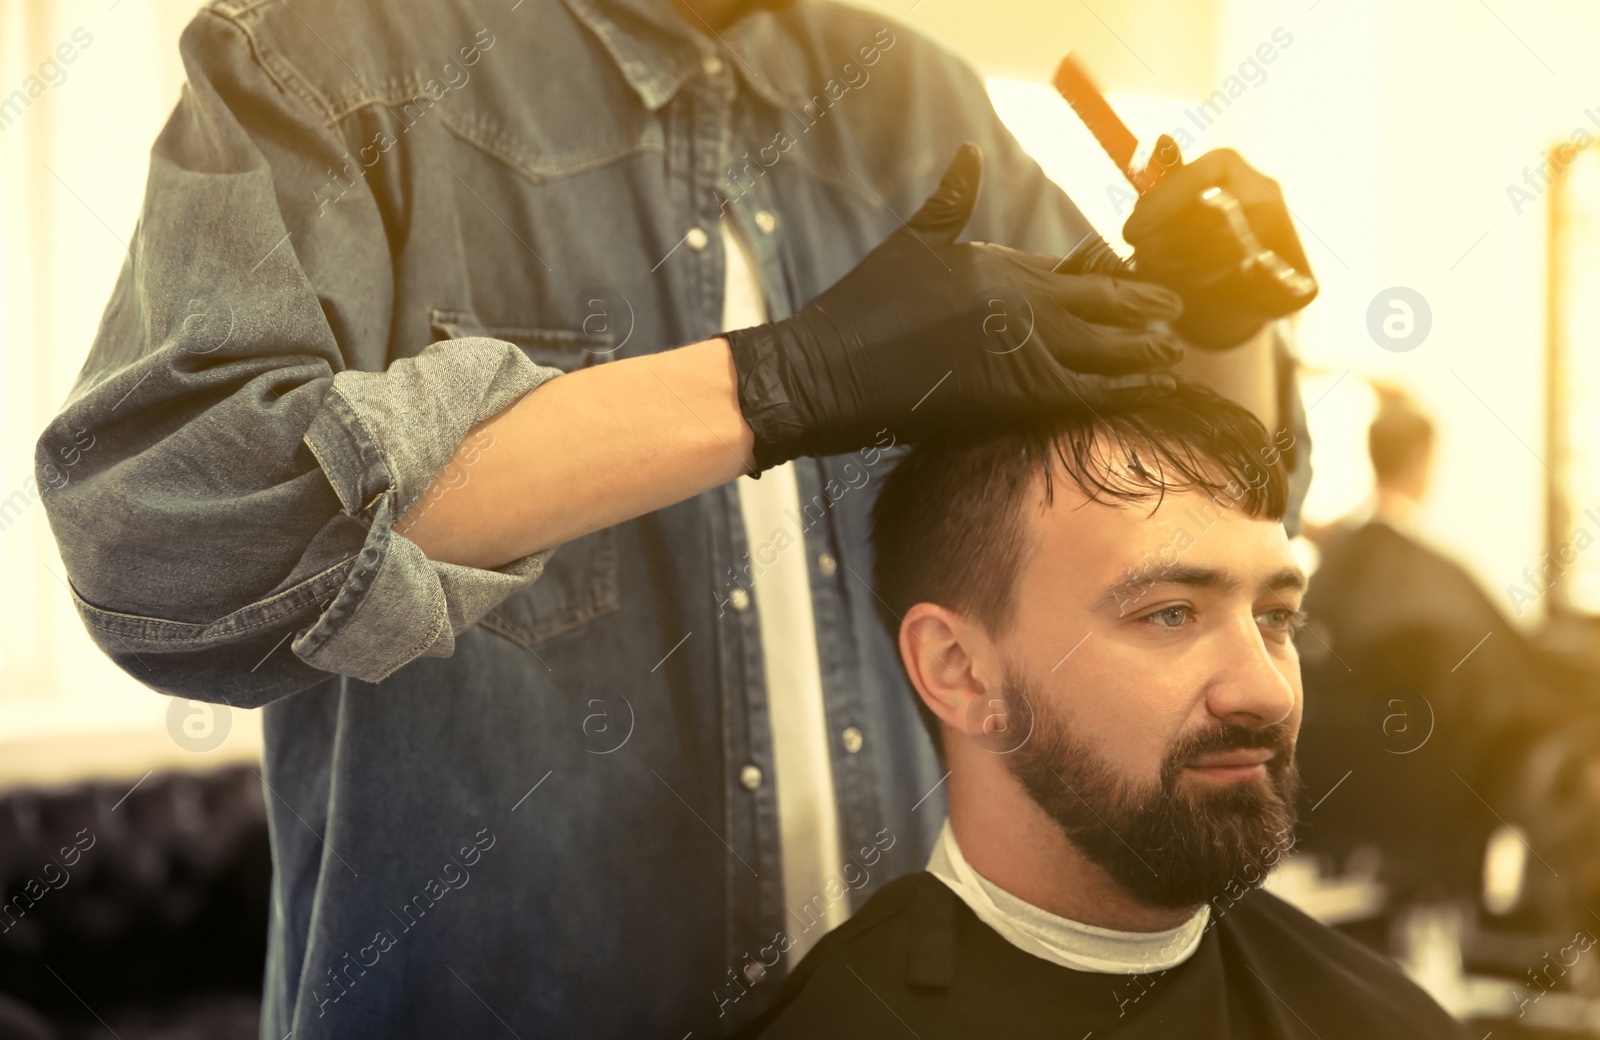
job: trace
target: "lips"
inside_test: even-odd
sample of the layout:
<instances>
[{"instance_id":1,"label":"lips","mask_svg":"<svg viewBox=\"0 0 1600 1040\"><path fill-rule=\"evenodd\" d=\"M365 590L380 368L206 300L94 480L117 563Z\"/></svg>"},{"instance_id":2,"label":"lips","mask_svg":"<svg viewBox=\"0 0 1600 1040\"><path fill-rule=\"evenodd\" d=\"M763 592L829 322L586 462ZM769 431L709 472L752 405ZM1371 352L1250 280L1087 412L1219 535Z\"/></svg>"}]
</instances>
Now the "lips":
<instances>
[{"instance_id":1,"label":"lips","mask_svg":"<svg viewBox=\"0 0 1600 1040\"><path fill-rule=\"evenodd\" d=\"M1274 751L1266 748L1244 748L1201 755L1189 763L1189 768L1204 769L1221 769L1244 768L1263 764L1274 757Z\"/></svg>"}]
</instances>

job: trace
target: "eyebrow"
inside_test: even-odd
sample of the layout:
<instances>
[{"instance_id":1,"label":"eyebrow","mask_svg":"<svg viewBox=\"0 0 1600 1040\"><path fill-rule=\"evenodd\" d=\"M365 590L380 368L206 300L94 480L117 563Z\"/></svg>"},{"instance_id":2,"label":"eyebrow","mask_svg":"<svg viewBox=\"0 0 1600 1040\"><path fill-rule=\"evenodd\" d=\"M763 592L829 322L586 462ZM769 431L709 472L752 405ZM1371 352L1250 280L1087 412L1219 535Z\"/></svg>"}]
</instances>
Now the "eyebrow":
<instances>
[{"instance_id":1,"label":"eyebrow","mask_svg":"<svg viewBox=\"0 0 1600 1040\"><path fill-rule=\"evenodd\" d=\"M1236 576L1222 570L1175 562L1131 566L1101 592L1091 607L1096 611L1116 606L1121 614L1130 601L1138 602L1150 588L1162 585L1177 585L1195 588L1213 589L1225 592L1237 591L1246 584ZM1299 567L1287 566L1260 580L1261 589L1276 592L1305 590L1308 578Z\"/></svg>"}]
</instances>

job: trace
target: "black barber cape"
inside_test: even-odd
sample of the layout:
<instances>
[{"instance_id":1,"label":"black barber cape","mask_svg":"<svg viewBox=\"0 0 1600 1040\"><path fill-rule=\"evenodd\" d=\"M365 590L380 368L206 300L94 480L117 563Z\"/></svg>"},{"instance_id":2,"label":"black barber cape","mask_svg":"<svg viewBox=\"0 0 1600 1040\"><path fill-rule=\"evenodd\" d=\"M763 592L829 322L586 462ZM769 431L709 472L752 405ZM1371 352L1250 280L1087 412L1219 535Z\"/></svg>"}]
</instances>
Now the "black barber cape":
<instances>
[{"instance_id":1,"label":"black barber cape","mask_svg":"<svg viewBox=\"0 0 1600 1040\"><path fill-rule=\"evenodd\" d=\"M1090 1038L1307 1038L1311 1040L1465 1037L1464 1029L1392 963L1265 892L1252 891L1220 913L1216 904L1201 944L1187 961L1167 971L1135 976L1069 970L1020 950L983 922L942 882L925 871L890 882L847 922L823 938L786 980L772 1007L739 1036L767 1040L794 1038L1000 1038L1070 1040Z\"/></svg>"}]
</instances>

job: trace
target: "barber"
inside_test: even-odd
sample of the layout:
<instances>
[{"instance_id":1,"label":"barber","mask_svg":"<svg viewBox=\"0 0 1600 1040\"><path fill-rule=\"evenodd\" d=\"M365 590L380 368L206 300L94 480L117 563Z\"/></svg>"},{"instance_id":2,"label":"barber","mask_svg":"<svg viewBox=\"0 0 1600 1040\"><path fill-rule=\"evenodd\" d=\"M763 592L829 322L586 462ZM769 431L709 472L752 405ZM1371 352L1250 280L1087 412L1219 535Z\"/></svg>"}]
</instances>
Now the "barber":
<instances>
[{"instance_id":1,"label":"barber","mask_svg":"<svg viewBox=\"0 0 1600 1040\"><path fill-rule=\"evenodd\" d=\"M155 147L137 236L75 390L38 443L39 481L80 614L99 645L135 678L164 693L265 712L264 784L275 856L263 1034L300 1037L718 1035L760 1011L789 962L886 879L922 867L943 813L940 777L862 580L872 485L899 443L997 424L1034 408L1089 408L1113 395L1160 393L1185 346L1249 353L1273 314L1207 277L1183 200L1243 162L1162 184L1135 212L1172 200L1134 259L1152 273L1131 277L998 121L977 74L943 49L870 13L802 0L777 12L751 0L412 1L206 8L183 33L188 85ZM1278 201L1255 199L1251 222L1275 227L1298 249Z\"/></svg>"}]
</instances>

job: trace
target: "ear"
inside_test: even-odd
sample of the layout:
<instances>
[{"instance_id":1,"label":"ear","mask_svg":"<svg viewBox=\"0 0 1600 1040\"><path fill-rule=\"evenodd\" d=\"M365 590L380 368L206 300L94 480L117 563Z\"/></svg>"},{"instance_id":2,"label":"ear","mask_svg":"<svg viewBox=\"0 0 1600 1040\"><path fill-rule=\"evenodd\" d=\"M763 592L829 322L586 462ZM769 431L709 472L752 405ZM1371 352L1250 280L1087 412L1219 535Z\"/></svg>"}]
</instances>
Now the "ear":
<instances>
[{"instance_id":1,"label":"ear","mask_svg":"<svg viewBox=\"0 0 1600 1040\"><path fill-rule=\"evenodd\" d=\"M945 725L963 734L971 728L974 702L985 699L986 692L1001 680L994 667L999 658L982 627L957 612L926 602L913 605L905 614L899 632L899 651L911 681L925 704Z\"/></svg>"}]
</instances>

